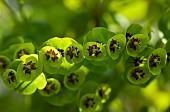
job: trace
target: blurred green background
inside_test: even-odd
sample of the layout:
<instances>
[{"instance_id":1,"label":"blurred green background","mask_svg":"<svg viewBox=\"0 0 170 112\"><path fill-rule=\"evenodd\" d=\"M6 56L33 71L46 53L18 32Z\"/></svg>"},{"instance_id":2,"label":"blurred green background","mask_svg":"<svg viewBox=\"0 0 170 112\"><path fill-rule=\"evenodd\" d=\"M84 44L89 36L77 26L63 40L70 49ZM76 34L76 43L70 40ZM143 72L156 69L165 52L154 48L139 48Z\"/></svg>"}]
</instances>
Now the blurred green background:
<instances>
[{"instance_id":1,"label":"blurred green background","mask_svg":"<svg viewBox=\"0 0 170 112\"><path fill-rule=\"evenodd\" d=\"M166 41L170 36L170 0L0 0L0 51L5 49L11 44L3 44L7 41L13 41L21 37L23 37L25 41L32 41L36 47L40 46L46 40L55 36L58 37L69 37L73 38L82 44L84 35L91 29L99 26L104 27L116 33L120 33L124 31L131 23L138 23L142 25L149 24L151 25L153 30L151 44L155 45L161 41L162 42ZM143 88L131 85L127 83L121 87L115 87L117 91L113 90L116 94L115 98L109 103L107 107L107 111L112 112L170 112L170 81L163 78L160 76L152 81L147 87ZM30 96L24 96L6 88L3 83L0 78L0 112L59 112L56 107L49 104L44 101L36 95ZM120 79L115 82L115 86L123 81ZM71 112L68 109L67 112Z\"/></svg>"}]
</instances>

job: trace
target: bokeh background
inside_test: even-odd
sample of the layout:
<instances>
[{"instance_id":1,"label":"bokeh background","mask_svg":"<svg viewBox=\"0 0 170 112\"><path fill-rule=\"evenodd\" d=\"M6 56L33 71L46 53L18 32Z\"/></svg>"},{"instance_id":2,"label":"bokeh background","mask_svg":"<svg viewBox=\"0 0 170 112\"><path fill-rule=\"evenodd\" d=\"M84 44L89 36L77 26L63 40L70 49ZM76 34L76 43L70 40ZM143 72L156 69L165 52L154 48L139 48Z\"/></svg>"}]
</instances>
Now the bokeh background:
<instances>
[{"instance_id":1,"label":"bokeh background","mask_svg":"<svg viewBox=\"0 0 170 112\"><path fill-rule=\"evenodd\" d=\"M36 47L40 46L46 40L55 36L58 37L70 37L75 39L81 44L85 35L89 30L95 27L104 27L116 33L121 33L132 23L138 23L142 25L150 24L152 28L152 37L151 44L156 46L162 43L166 43L167 39L170 38L170 0L0 0L0 51L7 49L11 42L20 38L23 37L25 41L32 41ZM131 85L127 83L123 84L124 83L121 78L115 82L115 96L111 102L107 105L107 109L102 112L170 112L170 80L164 78L160 75L159 77L155 79L147 86L143 88ZM37 96L36 95L30 96L24 96L6 88L0 77L0 112L59 112L56 107L47 103ZM66 110L68 112L72 111Z\"/></svg>"}]
</instances>

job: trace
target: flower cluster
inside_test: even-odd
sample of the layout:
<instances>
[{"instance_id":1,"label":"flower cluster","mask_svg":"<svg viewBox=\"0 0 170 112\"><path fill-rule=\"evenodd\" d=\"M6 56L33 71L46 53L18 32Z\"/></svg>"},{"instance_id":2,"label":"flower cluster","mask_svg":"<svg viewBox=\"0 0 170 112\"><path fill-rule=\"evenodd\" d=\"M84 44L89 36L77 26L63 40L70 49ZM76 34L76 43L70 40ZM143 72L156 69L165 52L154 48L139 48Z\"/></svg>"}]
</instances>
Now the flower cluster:
<instances>
[{"instance_id":1,"label":"flower cluster","mask_svg":"<svg viewBox=\"0 0 170 112\"><path fill-rule=\"evenodd\" d=\"M123 68L121 71L123 80L127 80L131 84L138 86L145 86L157 76L161 74L161 71L168 73L167 67L169 67L170 57L169 40L166 45L161 48L156 48L150 45L151 34L151 30L149 26L145 26L143 27L137 24L131 24L127 29L125 33L117 34L106 29L101 27L97 27L88 32L84 39L83 44L78 43L77 41L71 38L67 37L62 38L54 37L46 41L40 46L37 48L31 43L26 43L14 44L9 47L10 48L5 50L0 53L0 73L2 77L4 84L9 88L13 89L13 90L25 95L29 95L35 93L35 91L39 91L40 95L48 102L54 105L61 106L68 104L72 102L78 102L77 106L80 112L93 112L102 110L102 105L109 100L110 96L114 91L112 90L112 86L107 80L103 80L97 79L103 77L98 75L98 73L103 75L108 74L105 72L109 69L114 69L115 65L121 64Z\"/></svg>"}]
</instances>

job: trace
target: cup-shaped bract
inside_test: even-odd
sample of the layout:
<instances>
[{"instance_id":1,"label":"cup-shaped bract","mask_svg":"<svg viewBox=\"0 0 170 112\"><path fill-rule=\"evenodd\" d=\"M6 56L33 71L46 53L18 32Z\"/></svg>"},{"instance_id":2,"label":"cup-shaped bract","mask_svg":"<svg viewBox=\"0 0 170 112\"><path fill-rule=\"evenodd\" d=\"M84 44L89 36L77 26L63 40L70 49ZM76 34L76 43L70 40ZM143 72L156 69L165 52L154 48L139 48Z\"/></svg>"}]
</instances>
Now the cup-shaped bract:
<instances>
[{"instance_id":1,"label":"cup-shaped bract","mask_svg":"<svg viewBox=\"0 0 170 112\"><path fill-rule=\"evenodd\" d=\"M15 49L14 55L14 59L19 59L21 56L26 55L33 54L35 50L35 48L33 44L31 43L23 43L25 44L20 44L16 50Z\"/></svg>"},{"instance_id":2,"label":"cup-shaped bract","mask_svg":"<svg viewBox=\"0 0 170 112\"><path fill-rule=\"evenodd\" d=\"M49 78L48 80L47 78L47 83L44 89L40 90L39 91L40 94L44 96L51 96L56 94L60 92L61 87L61 83L59 82L60 81L54 78Z\"/></svg>"},{"instance_id":3,"label":"cup-shaped bract","mask_svg":"<svg viewBox=\"0 0 170 112\"><path fill-rule=\"evenodd\" d=\"M129 40L127 43L126 48L127 54L133 57L135 57L146 48L148 41L147 37L145 35L141 34L135 34L137 35L133 35Z\"/></svg>"},{"instance_id":4,"label":"cup-shaped bract","mask_svg":"<svg viewBox=\"0 0 170 112\"><path fill-rule=\"evenodd\" d=\"M126 44L126 37L122 34L118 34L114 36L108 40L107 45L107 51L110 57L114 60L118 58L120 54L124 49Z\"/></svg>"},{"instance_id":5,"label":"cup-shaped bract","mask_svg":"<svg viewBox=\"0 0 170 112\"><path fill-rule=\"evenodd\" d=\"M58 50L53 47L49 46L46 46L42 48L39 52L39 59L43 65L48 65L52 67L59 67L61 65L62 61L62 55Z\"/></svg>"},{"instance_id":6,"label":"cup-shaped bract","mask_svg":"<svg viewBox=\"0 0 170 112\"><path fill-rule=\"evenodd\" d=\"M10 60L8 59L9 58L3 55L0 55L0 74L2 74L5 69L9 66L10 62Z\"/></svg>"},{"instance_id":7,"label":"cup-shaped bract","mask_svg":"<svg viewBox=\"0 0 170 112\"><path fill-rule=\"evenodd\" d=\"M109 99L110 95L112 89L111 88L108 84L103 84L99 85L99 86L96 91L96 95L99 96L99 97L101 101L101 103L104 103Z\"/></svg>"},{"instance_id":8,"label":"cup-shaped bract","mask_svg":"<svg viewBox=\"0 0 170 112\"><path fill-rule=\"evenodd\" d=\"M84 82L86 78L86 76L88 73L88 69L84 66L80 67L79 69L72 73L68 74L67 73L64 77L64 83L67 88L74 91L74 90L78 90L82 85Z\"/></svg>"},{"instance_id":9,"label":"cup-shaped bract","mask_svg":"<svg viewBox=\"0 0 170 112\"><path fill-rule=\"evenodd\" d=\"M104 60L106 56L106 51L105 47L101 44L96 42L87 42L83 47L83 53L85 57L87 60L100 61Z\"/></svg>"},{"instance_id":10,"label":"cup-shaped bract","mask_svg":"<svg viewBox=\"0 0 170 112\"><path fill-rule=\"evenodd\" d=\"M16 76L17 74L15 70L11 69L6 69L4 73L3 71L2 77L4 84L9 88L15 88L19 85L19 81Z\"/></svg>"},{"instance_id":11,"label":"cup-shaped bract","mask_svg":"<svg viewBox=\"0 0 170 112\"><path fill-rule=\"evenodd\" d=\"M80 60L76 60L77 61L79 62L77 63L73 62L76 61L74 60L72 63L68 62L65 56L65 49L72 45L77 44L77 42L73 39L68 37L62 38L56 37L54 37L50 39L43 43L41 47L49 46L54 48L60 52L62 56L62 61L60 65L61 66L54 67L56 66L51 66L47 64L43 65L45 66L43 67L45 72L49 74L64 74L62 75L66 74L71 73L71 72L76 70L77 69L81 66L83 61L81 63L81 58Z\"/></svg>"},{"instance_id":12,"label":"cup-shaped bract","mask_svg":"<svg viewBox=\"0 0 170 112\"><path fill-rule=\"evenodd\" d=\"M153 75L157 75L161 73L161 69L164 67L165 67L167 60L167 54L166 50L162 48L157 48L159 49L156 49L149 55L148 60L148 66L150 71Z\"/></svg>"},{"instance_id":13,"label":"cup-shaped bract","mask_svg":"<svg viewBox=\"0 0 170 112\"><path fill-rule=\"evenodd\" d=\"M66 60L70 63L74 63L72 62L76 63L79 63L83 61L84 60L83 49L82 45L81 45L78 43L74 43L70 45L65 49L65 54L64 52Z\"/></svg>"},{"instance_id":14,"label":"cup-shaped bract","mask_svg":"<svg viewBox=\"0 0 170 112\"><path fill-rule=\"evenodd\" d=\"M127 78L130 83L136 85L144 85L145 84L151 79L152 75L147 68L148 67L143 67L137 66L139 67L135 67L129 70L129 72L127 74Z\"/></svg>"},{"instance_id":15,"label":"cup-shaped bract","mask_svg":"<svg viewBox=\"0 0 170 112\"><path fill-rule=\"evenodd\" d=\"M34 80L37 76L41 74L42 70L42 64L41 64L39 60L38 62L38 55L36 54L33 54L29 55L23 55L20 59L23 61L18 65L17 72L17 76L19 80L25 81L29 81Z\"/></svg>"},{"instance_id":16,"label":"cup-shaped bract","mask_svg":"<svg viewBox=\"0 0 170 112\"><path fill-rule=\"evenodd\" d=\"M134 35L139 34L142 29L142 26L138 24L134 23L129 26L128 27L126 31L126 41L128 42L130 38Z\"/></svg>"},{"instance_id":17,"label":"cup-shaped bract","mask_svg":"<svg viewBox=\"0 0 170 112\"><path fill-rule=\"evenodd\" d=\"M83 95L80 100L79 103L79 111L82 112L95 112L99 111L101 104L99 97L95 94L93 93L90 93Z\"/></svg>"}]
</instances>

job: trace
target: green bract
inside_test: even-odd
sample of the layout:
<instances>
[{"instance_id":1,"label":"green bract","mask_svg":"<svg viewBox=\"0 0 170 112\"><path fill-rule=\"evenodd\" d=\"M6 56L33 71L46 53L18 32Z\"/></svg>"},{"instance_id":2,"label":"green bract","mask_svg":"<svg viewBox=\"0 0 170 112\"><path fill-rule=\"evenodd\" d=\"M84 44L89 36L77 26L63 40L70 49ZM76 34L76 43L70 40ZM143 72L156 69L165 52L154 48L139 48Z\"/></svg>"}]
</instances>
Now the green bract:
<instances>
[{"instance_id":1,"label":"green bract","mask_svg":"<svg viewBox=\"0 0 170 112\"><path fill-rule=\"evenodd\" d=\"M24 55L26 55L33 54L35 50L34 45L31 43L25 43L23 44L19 44L18 48L15 50L14 55L14 59L17 59Z\"/></svg>"},{"instance_id":2,"label":"green bract","mask_svg":"<svg viewBox=\"0 0 170 112\"><path fill-rule=\"evenodd\" d=\"M21 82L17 88L15 90L22 94L27 95L33 94L37 89L41 90L45 87L47 83L46 78L44 74L45 73L41 73L40 75L33 80L31 81L25 81Z\"/></svg>"},{"instance_id":3,"label":"green bract","mask_svg":"<svg viewBox=\"0 0 170 112\"><path fill-rule=\"evenodd\" d=\"M65 49L65 54L64 52L66 60L71 63L75 62L73 63L79 63L83 61L84 60L83 49L82 45L78 44L79 43L76 43L72 44Z\"/></svg>"},{"instance_id":4,"label":"green bract","mask_svg":"<svg viewBox=\"0 0 170 112\"><path fill-rule=\"evenodd\" d=\"M19 82L16 76L17 74L15 70L11 69L6 69L6 71L2 74L2 78L5 85L10 88L16 88L19 84Z\"/></svg>"},{"instance_id":5,"label":"green bract","mask_svg":"<svg viewBox=\"0 0 170 112\"><path fill-rule=\"evenodd\" d=\"M49 78L48 80L47 78L47 83L45 87L44 89L43 87L43 89L39 91L41 95L46 96L51 96L60 92L61 85L59 81L58 80L53 78Z\"/></svg>"},{"instance_id":6,"label":"green bract","mask_svg":"<svg viewBox=\"0 0 170 112\"><path fill-rule=\"evenodd\" d=\"M142 29L142 26L138 24L134 23L132 24L127 28L126 33L126 38L127 42L128 42L130 38L134 35L139 34L139 33Z\"/></svg>"},{"instance_id":7,"label":"green bract","mask_svg":"<svg viewBox=\"0 0 170 112\"><path fill-rule=\"evenodd\" d=\"M64 83L67 88L71 90L76 90L80 88L84 82L87 74L88 73L88 69L86 67L82 66L82 67L75 71L75 72L68 74L67 73L64 77Z\"/></svg>"},{"instance_id":8,"label":"green bract","mask_svg":"<svg viewBox=\"0 0 170 112\"><path fill-rule=\"evenodd\" d=\"M63 56L67 55L65 53L67 52L63 51L68 48L70 45L74 45L78 43L74 40L74 39L66 37L64 38L54 37L50 39L43 43L42 47L47 46L53 47L60 52L63 58L62 57L62 61L61 65L56 67L48 65L49 64L45 64L43 68L44 68L44 71L50 74L58 74L56 73L63 74L67 74L72 72L73 71L77 69L82 65L81 60L81 54L80 57L78 60L74 59L73 63L68 62L66 58ZM81 51L81 48L80 49Z\"/></svg>"},{"instance_id":9,"label":"green bract","mask_svg":"<svg viewBox=\"0 0 170 112\"><path fill-rule=\"evenodd\" d=\"M161 69L164 67L165 67L167 60L167 55L166 50L162 48L157 48L159 49L155 49L150 55L148 59L148 66L150 71L153 75L157 75L161 73Z\"/></svg>"},{"instance_id":10,"label":"green bract","mask_svg":"<svg viewBox=\"0 0 170 112\"><path fill-rule=\"evenodd\" d=\"M9 66L10 60L9 61L8 57L1 55L0 56L0 74L2 74L5 69Z\"/></svg>"},{"instance_id":11,"label":"green bract","mask_svg":"<svg viewBox=\"0 0 170 112\"><path fill-rule=\"evenodd\" d=\"M26 81L30 81L36 78L42 71L42 65L38 60L38 55L34 54L30 54L32 55L23 55L20 59L23 61L18 65L17 72L17 76L19 80Z\"/></svg>"},{"instance_id":12,"label":"green bract","mask_svg":"<svg viewBox=\"0 0 170 112\"><path fill-rule=\"evenodd\" d=\"M139 67L135 67L129 70L129 72L127 74L127 78L128 80L131 84L140 85L146 84L151 78L152 75L147 68L148 67L143 67L137 66Z\"/></svg>"},{"instance_id":13,"label":"green bract","mask_svg":"<svg viewBox=\"0 0 170 112\"><path fill-rule=\"evenodd\" d=\"M62 61L62 56L60 52L56 49L54 47L46 46L42 48L39 52L39 59L43 64L44 65L48 65L52 67L59 67L61 65Z\"/></svg>"},{"instance_id":14,"label":"green bract","mask_svg":"<svg viewBox=\"0 0 170 112\"><path fill-rule=\"evenodd\" d=\"M101 103L100 104L100 100L99 97L92 93L88 93L90 94L84 94L86 95L82 96L79 102L79 111L82 112L95 112L99 111Z\"/></svg>"},{"instance_id":15,"label":"green bract","mask_svg":"<svg viewBox=\"0 0 170 112\"><path fill-rule=\"evenodd\" d=\"M147 37L145 35L141 34L135 34L137 35L133 35L129 40L127 43L126 48L127 54L131 56L136 57L139 53L143 51L147 45L148 41Z\"/></svg>"},{"instance_id":16,"label":"green bract","mask_svg":"<svg viewBox=\"0 0 170 112\"><path fill-rule=\"evenodd\" d=\"M101 44L96 42L90 42L86 43L83 47L83 53L85 57L87 60L100 61L104 60L106 56L106 51L105 47Z\"/></svg>"},{"instance_id":17,"label":"green bract","mask_svg":"<svg viewBox=\"0 0 170 112\"><path fill-rule=\"evenodd\" d=\"M114 36L108 40L107 45L107 51L109 55L113 60L117 59L120 54L124 49L126 44L126 37L122 34L118 34Z\"/></svg>"}]
</instances>

